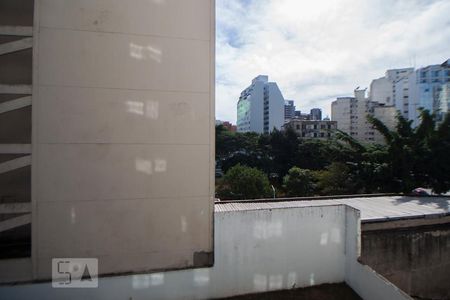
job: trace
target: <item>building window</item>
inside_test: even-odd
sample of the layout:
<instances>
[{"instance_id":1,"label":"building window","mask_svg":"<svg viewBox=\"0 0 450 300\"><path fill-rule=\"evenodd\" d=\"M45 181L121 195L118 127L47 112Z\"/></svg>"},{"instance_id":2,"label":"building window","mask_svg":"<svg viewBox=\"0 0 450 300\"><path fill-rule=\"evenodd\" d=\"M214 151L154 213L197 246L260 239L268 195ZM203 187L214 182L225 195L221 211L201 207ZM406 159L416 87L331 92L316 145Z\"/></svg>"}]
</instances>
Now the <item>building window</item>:
<instances>
[{"instance_id":1,"label":"building window","mask_svg":"<svg viewBox=\"0 0 450 300\"><path fill-rule=\"evenodd\" d=\"M296 126L297 131L298 130L300 129L300 125L298 123Z\"/></svg>"}]
</instances>

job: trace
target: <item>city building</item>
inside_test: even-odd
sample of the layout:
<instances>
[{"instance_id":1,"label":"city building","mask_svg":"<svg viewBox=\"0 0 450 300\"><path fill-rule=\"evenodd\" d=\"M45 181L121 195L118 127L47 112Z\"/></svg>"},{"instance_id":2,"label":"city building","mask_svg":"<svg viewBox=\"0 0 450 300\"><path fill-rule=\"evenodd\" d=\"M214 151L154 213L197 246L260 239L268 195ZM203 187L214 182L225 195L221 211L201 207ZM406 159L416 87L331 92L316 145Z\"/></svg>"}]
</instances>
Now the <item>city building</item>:
<instances>
[{"instance_id":1,"label":"city building","mask_svg":"<svg viewBox=\"0 0 450 300\"><path fill-rule=\"evenodd\" d=\"M357 88L354 92L354 97L340 97L331 103L331 119L337 122L337 128L362 142L375 143L384 143L384 138L378 131L374 129L367 119L367 115L371 115L381 120L392 130L395 126L395 120L396 110L394 106L372 101L368 98L366 98L366 89L361 89Z\"/></svg>"},{"instance_id":2,"label":"city building","mask_svg":"<svg viewBox=\"0 0 450 300\"><path fill-rule=\"evenodd\" d=\"M237 131L237 126L232 124L232 123L228 121L223 121L221 125L225 127L228 131L235 132Z\"/></svg>"},{"instance_id":3,"label":"city building","mask_svg":"<svg viewBox=\"0 0 450 300\"><path fill-rule=\"evenodd\" d=\"M295 112L295 118L298 119L305 120L309 120L311 119L311 115L307 113L303 113L299 110L298 110L296 111Z\"/></svg>"},{"instance_id":4,"label":"city building","mask_svg":"<svg viewBox=\"0 0 450 300\"><path fill-rule=\"evenodd\" d=\"M339 97L334 101L332 102L331 107L331 120L336 121L337 123L337 128L342 131L352 136L356 136L357 134L356 130L357 126L357 114L356 110L357 104L355 97Z\"/></svg>"},{"instance_id":5,"label":"city building","mask_svg":"<svg viewBox=\"0 0 450 300\"><path fill-rule=\"evenodd\" d=\"M295 108L294 101L292 100L285 100L284 113L285 122L289 121L289 120L294 118L295 116Z\"/></svg>"},{"instance_id":6,"label":"city building","mask_svg":"<svg viewBox=\"0 0 450 300\"><path fill-rule=\"evenodd\" d=\"M314 108L310 110L310 115L311 120L322 120L322 112L320 108Z\"/></svg>"},{"instance_id":7,"label":"city building","mask_svg":"<svg viewBox=\"0 0 450 300\"><path fill-rule=\"evenodd\" d=\"M285 119L285 100L278 86L275 82L269 82L267 75L260 75L253 79L251 85L241 92L241 94L237 104L237 132L247 132L268 133L274 129L281 129Z\"/></svg>"},{"instance_id":8,"label":"city building","mask_svg":"<svg viewBox=\"0 0 450 300\"><path fill-rule=\"evenodd\" d=\"M370 85L369 98L371 101L375 101L381 104L390 105L395 105L395 96L398 90L398 87L396 87L396 82L406 78L415 71L413 68L402 68L400 69L395 69L387 70L384 77L379 78L372 81Z\"/></svg>"},{"instance_id":9,"label":"city building","mask_svg":"<svg viewBox=\"0 0 450 300\"><path fill-rule=\"evenodd\" d=\"M334 134L337 128L337 122L335 121L314 120L310 120L292 119L283 126L285 128L291 128L295 130L299 137L306 139L328 139L334 136Z\"/></svg>"},{"instance_id":10,"label":"city building","mask_svg":"<svg viewBox=\"0 0 450 300\"><path fill-rule=\"evenodd\" d=\"M410 76L409 81L411 97L408 103L404 103L406 108L407 105L408 119L413 121L413 126L416 126L420 124L420 109L425 109L437 115L437 121L441 122L448 111L449 113L450 97L450 59L441 64L433 65L418 69Z\"/></svg>"},{"instance_id":11,"label":"city building","mask_svg":"<svg viewBox=\"0 0 450 300\"><path fill-rule=\"evenodd\" d=\"M314 108L310 110L310 113L303 113L299 110L296 110L294 114L294 118L296 119L307 120L322 120L322 112L320 108Z\"/></svg>"},{"instance_id":12,"label":"city building","mask_svg":"<svg viewBox=\"0 0 450 300\"><path fill-rule=\"evenodd\" d=\"M420 124L420 109L425 109L436 114L438 123L442 121L445 114L449 111L450 95L450 71L449 62L448 60L440 64L432 65L417 69L411 68L395 69L386 71L385 77L373 80L370 86L369 97L370 101L377 102L381 105L390 106L395 106L396 109L403 117L412 121L412 126L415 127ZM391 115L390 111L387 115Z\"/></svg>"}]
</instances>

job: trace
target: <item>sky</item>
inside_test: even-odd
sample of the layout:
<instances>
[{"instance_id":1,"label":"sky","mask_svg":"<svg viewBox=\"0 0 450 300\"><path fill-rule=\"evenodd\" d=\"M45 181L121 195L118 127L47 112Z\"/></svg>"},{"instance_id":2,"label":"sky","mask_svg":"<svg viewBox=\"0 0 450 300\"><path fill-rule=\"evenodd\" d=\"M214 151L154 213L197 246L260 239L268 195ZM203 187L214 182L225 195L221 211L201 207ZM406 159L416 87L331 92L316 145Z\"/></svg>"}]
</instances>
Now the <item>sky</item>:
<instances>
[{"instance_id":1,"label":"sky","mask_svg":"<svg viewBox=\"0 0 450 300\"><path fill-rule=\"evenodd\" d=\"M241 91L250 85L252 79L260 74L269 75L269 80L277 83L285 99L294 100L298 110L308 113L311 108L318 107L323 110L323 116L330 115L331 102L340 96L351 96L355 87L368 88L372 80L383 76L387 69L407 67L420 67L432 64L439 64L450 58L450 0L216 0L216 119L236 123L236 105Z\"/></svg>"}]
</instances>

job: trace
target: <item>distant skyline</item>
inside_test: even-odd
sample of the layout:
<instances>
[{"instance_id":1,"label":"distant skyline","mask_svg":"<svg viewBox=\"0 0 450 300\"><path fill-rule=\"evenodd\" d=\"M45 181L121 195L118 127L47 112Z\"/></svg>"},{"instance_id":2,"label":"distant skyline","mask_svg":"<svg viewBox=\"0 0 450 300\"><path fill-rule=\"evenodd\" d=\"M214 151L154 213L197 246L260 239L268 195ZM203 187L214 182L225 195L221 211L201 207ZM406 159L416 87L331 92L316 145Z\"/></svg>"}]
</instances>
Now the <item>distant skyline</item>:
<instances>
[{"instance_id":1,"label":"distant skyline","mask_svg":"<svg viewBox=\"0 0 450 300\"><path fill-rule=\"evenodd\" d=\"M387 69L410 67L421 67L432 64L439 64L450 57L450 0L318 0L310 1L288 0L216 0L216 119L236 122L236 104L241 91L249 85L254 77L261 74L268 75L270 81L276 81L286 99L293 99L298 110L308 111L316 106L322 109L324 117L330 114L330 104L337 96L351 96L355 87L368 88L372 79L382 77Z\"/></svg>"}]
</instances>

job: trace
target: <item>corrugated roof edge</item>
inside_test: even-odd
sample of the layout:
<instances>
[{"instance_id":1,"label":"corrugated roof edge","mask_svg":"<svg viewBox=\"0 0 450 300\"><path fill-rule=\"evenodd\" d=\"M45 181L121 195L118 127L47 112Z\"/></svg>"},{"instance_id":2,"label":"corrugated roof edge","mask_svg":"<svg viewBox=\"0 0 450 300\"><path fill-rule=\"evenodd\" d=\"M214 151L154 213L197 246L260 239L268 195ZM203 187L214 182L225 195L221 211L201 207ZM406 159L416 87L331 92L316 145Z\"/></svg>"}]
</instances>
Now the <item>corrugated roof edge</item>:
<instances>
[{"instance_id":1,"label":"corrugated roof edge","mask_svg":"<svg viewBox=\"0 0 450 300\"><path fill-rule=\"evenodd\" d=\"M363 194L341 195L324 196L302 197L280 198L269 198L253 199L231 200L223 200L215 201L215 204L240 203L247 203L270 202L281 202L298 201L327 200L349 198L373 197L392 196L410 196L398 193L379 193L377 194ZM450 196L421 196L424 197L450 197Z\"/></svg>"},{"instance_id":2,"label":"corrugated roof edge","mask_svg":"<svg viewBox=\"0 0 450 300\"><path fill-rule=\"evenodd\" d=\"M390 196L401 196L431 198L449 198L450 200L450 195L431 195L423 196L407 194L397 193L379 193L377 194L362 194L340 195L322 196L302 197L280 198L270 198L252 199L230 200L219 200L215 199L215 204L240 203L247 203L270 202L280 202L301 201L324 200L328 200L348 198L362 198Z\"/></svg>"}]
</instances>

